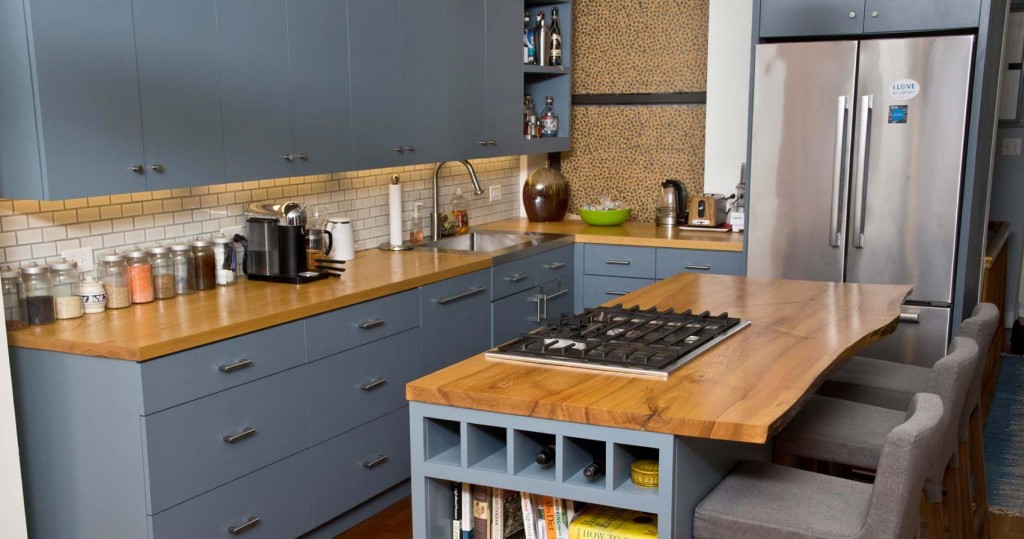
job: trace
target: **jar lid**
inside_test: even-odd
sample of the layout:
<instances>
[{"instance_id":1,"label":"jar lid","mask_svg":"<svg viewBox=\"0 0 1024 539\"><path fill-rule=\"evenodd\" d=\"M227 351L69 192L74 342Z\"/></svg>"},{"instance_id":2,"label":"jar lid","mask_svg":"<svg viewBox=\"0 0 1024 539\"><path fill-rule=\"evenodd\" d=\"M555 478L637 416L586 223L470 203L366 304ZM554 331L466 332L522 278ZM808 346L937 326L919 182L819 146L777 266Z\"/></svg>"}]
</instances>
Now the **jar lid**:
<instances>
[{"instance_id":1,"label":"jar lid","mask_svg":"<svg viewBox=\"0 0 1024 539\"><path fill-rule=\"evenodd\" d=\"M50 263L50 269L56 271L64 271L77 269L77 262L73 261L63 260L59 262Z\"/></svg>"},{"instance_id":2,"label":"jar lid","mask_svg":"<svg viewBox=\"0 0 1024 539\"><path fill-rule=\"evenodd\" d=\"M149 250L150 253L155 255L160 254L165 254L169 252L169 248L161 246L156 246L158 247L154 247Z\"/></svg>"},{"instance_id":3,"label":"jar lid","mask_svg":"<svg viewBox=\"0 0 1024 539\"><path fill-rule=\"evenodd\" d=\"M149 252L141 250L137 250L135 251L131 251L126 254L127 258L136 259L149 258L150 256Z\"/></svg>"},{"instance_id":4,"label":"jar lid","mask_svg":"<svg viewBox=\"0 0 1024 539\"><path fill-rule=\"evenodd\" d=\"M234 239L230 237L224 236L219 236L212 239L213 243L218 244L224 244L233 243Z\"/></svg>"},{"instance_id":5,"label":"jar lid","mask_svg":"<svg viewBox=\"0 0 1024 539\"><path fill-rule=\"evenodd\" d=\"M659 464L657 460L644 459L636 461L631 464L631 481L638 486L650 488L657 487L659 482Z\"/></svg>"},{"instance_id":6,"label":"jar lid","mask_svg":"<svg viewBox=\"0 0 1024 539\"><path fill-rule=\"evenodd\" d=\"M82 280L82 284L84 285L93 284L101 284L94 277L88 276Z\"/></svg>"},{"instance_id":7,"label":"jar lid","mask_svg":"<svg viewBox=\"0 0 1024 539\"><path fill-rule=\"evenodd\" d=\"M192 247L199 247L199 248L211 246L211 242L207 240L197 240L192 243Z\"/></svg>"},{"instance_id":8,"label":"jar lid","mask_svg":"<svg viewBox=\"0 0 1024 539\"><path fill-rule=\"evenodd\" d=\"M108 254L102 255L98 258L100 262L119 262L124 260L124 255L117 253L112 253Z\"/></svg>"},{"instance_id":9,"label":"jar lid","mask_svg":"<svg viewBox=\"0 0 1024 539\"><path fill-rule=\"evenodd\" d=\"M49 268L46 266L41 266L35 263L33 263L30 265L22 268L22 272L27 275L32 275L45 274L49 273Z\"/></svg>"},{"instance_id":10,"label":"jar lid","mask_svg":"<svg viewBox=\"0 0 1024 539\"><path fill-rule=\"evenodd\" d=\"M347 224L351 223L350 218L346 217L332 217L327 219L329 223L343 224ZM417 203L417 205L422 205L422 203Z\"/></svg>"},{"instance_id":11,"label":"jar lid","mask_svg":"<svg viewBox=\"0 0 1024 539\"><path fill-rule=\"evenodd\" d=\"M175 244L170 246L171 251L189 251L191 250L191 246L184 244Z\"/></svg>"},{"instance_id":12,"label":"jar lid","mask_svg":"<svg viewBox=\"0 0 1024 539\"><path fill-rule=\"evenodd\" d=\"M20 278L22 271L18 268L13 268L13 269L9 266L5 266L0 273L0 277L5 278Z\"/></svg>"}]
</instances>

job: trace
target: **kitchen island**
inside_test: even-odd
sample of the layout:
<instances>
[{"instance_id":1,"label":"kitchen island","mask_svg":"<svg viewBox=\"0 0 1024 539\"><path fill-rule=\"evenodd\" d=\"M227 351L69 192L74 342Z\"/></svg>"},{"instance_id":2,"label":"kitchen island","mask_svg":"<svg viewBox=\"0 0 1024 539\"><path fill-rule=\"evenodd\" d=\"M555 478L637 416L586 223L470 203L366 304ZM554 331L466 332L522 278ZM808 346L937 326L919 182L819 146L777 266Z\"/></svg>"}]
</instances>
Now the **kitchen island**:
<instances>
[{"instance_id":1,"label":"kitchen island","mask_svg":"<svg viewBox=\"0 0 1024 539\"><path fill-rule=\"evenodd\" d=\"M450 533L450 481L461 481L657 513L660 538L689 537L694 505L741 459L770 459L769 442L830 373L861 348L893 332L909 286L864 285L681 274L622 298L622 303L647 308L723 312L753 322L748 327L664 379L487 359L481 354L407 384L411 420L414 533L417 539L445 537ZM631 461L650 458L660 461L658 489L637 488L628 480ZM532 461L537 450L551 443L556 444L556 465L544 469ZM594 482L582 478L582 468L598 458L606 463L606 475Z\"/></svg>"}]
</instances>

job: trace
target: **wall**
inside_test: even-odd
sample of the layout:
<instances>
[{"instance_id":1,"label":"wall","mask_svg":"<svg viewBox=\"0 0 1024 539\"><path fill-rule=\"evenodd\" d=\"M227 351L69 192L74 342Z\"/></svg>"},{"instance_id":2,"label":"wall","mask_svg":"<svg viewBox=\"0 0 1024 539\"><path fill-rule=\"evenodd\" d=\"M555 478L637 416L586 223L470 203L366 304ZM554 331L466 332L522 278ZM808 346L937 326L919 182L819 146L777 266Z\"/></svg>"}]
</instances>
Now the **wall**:
<instances>
[{"instance_id":1,"label":"wall","mask_svg":"<svg viewBox=\"0 0 1024 539\"><path fill-rule=\"evenodd\" d=\"M1011 234L1007 244L1008 258L1006 305L1006 325L1012 324L1015 309L1017 317L1024 317L1024 255L1024 178L1024 155L1000 155L999 151L1005 138L1024 138L1024 128L1002 128L998 130L997 151L993 174L989 219L993 221L1006 221L1011 223Z\"/></svg>"},{"instance_id":2,"label":"wall","mask_svg":"<svg viewBox=\"0 0 1024 539\"><path fill-rule=\"evenodd\" d=\"M434 164L311 176L265 180L59 201L0 200L0 262L15 266L51 260L67 249L88 247L96 251L127 250L133 247L169 243L214 235L224 228L240 226L244 223L243 209L251 202L281 202L292 200L324 206L328 213L352 217L357 249L374 248L388 237L387 186L392 174L398 174L403 182L404 230L410 230L414 202L424 202L424 216L430 211L431 181ZM441 199L443 212L458 186L469 201L470 224L477 225L518 215L519 156L472 160L485 194L475 198L466 169L457 163L445 166L441 172ZM487 201L489 186L501 186L502 199L493 203Z\"/></svg>"}]
</instances>

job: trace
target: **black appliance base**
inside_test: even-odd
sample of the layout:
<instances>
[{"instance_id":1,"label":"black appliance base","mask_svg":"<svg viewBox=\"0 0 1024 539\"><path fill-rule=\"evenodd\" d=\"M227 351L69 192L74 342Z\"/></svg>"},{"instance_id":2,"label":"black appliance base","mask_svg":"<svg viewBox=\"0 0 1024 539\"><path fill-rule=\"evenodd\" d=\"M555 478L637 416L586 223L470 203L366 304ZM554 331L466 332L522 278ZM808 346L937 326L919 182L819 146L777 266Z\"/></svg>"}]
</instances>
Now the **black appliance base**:
<instances>
[{"instance_id":1,"label":"black appliance base","mask_svg":"<svg viewBox=\"0 0 1024 539\"><path fill-rule=\"evenodd\" d=\"M328 278L329 274L314 272L307 272L297 275L255 275L251 274L247 276L249 280L256 281L270 282L288 284L304 284L317 281Z\"/></svg>"}]
</instances>

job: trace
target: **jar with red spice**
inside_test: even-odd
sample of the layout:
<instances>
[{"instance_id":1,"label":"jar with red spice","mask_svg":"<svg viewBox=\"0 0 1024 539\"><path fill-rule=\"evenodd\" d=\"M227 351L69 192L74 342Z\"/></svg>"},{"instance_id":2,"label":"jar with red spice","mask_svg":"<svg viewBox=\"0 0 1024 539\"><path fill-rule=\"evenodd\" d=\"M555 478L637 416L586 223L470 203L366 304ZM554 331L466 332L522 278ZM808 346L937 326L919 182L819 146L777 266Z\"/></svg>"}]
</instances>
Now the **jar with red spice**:
<instances>
[{"instance_id":1,"label":"jar with red spice","mask_svg":"<svg viewBox=\"0 0 1024 539\"><path fill-rule=\"evenodd\" d=\"M148 303L154 300L153 268L149 252L138 250L140 251L132 251L127 253L129 287L132 303Z\"/></svg>"}]
</instances>

